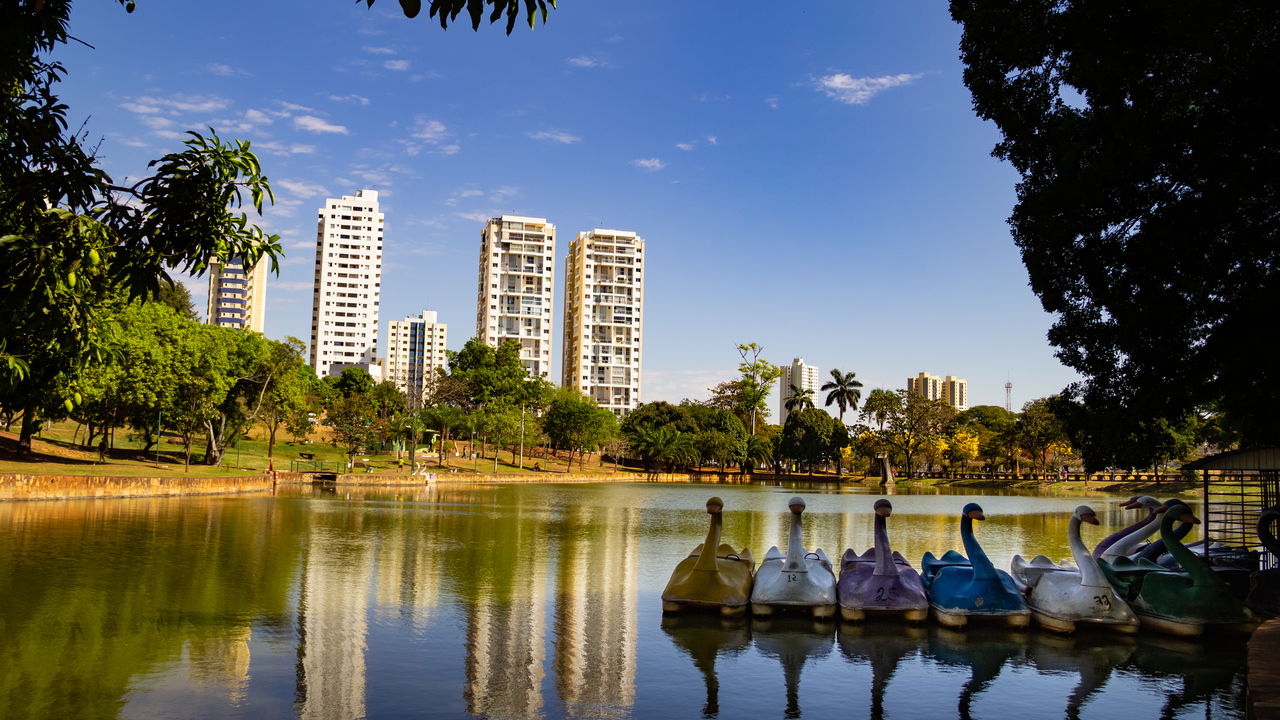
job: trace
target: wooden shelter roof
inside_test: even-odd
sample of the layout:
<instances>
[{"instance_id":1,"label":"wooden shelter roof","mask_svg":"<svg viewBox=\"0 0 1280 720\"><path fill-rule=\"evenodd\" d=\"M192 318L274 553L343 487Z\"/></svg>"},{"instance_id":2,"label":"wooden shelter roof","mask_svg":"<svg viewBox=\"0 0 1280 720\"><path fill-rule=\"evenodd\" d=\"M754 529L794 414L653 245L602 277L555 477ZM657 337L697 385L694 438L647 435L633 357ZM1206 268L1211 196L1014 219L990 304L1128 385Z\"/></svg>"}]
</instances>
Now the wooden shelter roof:
<instances>
[{"instance_id":1,"label":"wooden shelter roof","mask_svg":"<svg viewBox=\"0 0 1280 720\"><path fill-rule=\"evenodd\" d=\"M1270 447L1235 450L1208 456L1183 465L1181 469L1206 470L1274 471L1280 470L1280 448Z\"/></svg>"}]
</instances>

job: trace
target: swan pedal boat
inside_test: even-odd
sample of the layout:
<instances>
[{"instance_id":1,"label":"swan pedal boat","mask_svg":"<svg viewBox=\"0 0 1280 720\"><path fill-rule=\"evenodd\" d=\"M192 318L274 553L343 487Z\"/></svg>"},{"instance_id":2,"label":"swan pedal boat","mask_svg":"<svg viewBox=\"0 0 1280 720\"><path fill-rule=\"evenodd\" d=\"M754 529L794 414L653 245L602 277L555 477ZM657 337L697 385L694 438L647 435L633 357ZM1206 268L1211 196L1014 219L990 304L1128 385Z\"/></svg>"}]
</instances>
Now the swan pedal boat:
<instances>
[{"instance_id":1,"label":"swan pedal boat","mask_svg":"<svg viewBox=\"0 0 1280 720\"><path fill-rule=\"evenodd\" d=\"M1069 546L1076 565L1056 564L1044 555L1037 556L1029 562L1019 555L1013 558L1011 566L1012 576L1017 584L1025 590L1027 603L1038 625L1054 632L1073 633L1081 623L1105 628L1130 635L1139 629L1138 618L1125 600L1117 594L1082 541L1080 523L1099 524L1094 509L1083 505L1075 509L1068 523Z\"/></svg>"},{"instance_id":2,"label":"swan pedal boat","mask_svg":"<svg viewBox=\"0 0 1280 720\"><path fill-rule=\"evenodd\" d=\"M973 521L986 519L981 508L977 503L969 503L963 507L961 518L961 537L968 558L952 549L939 558L927 552L922 559L922 578L934 616L941 625L953 628L963 628L973 619L999 622L1016 629L1030 625L1031 614L1021 591L1008 573L995 568L974 536Z\"/></svg>"},{"instance_id":3,"label":"swan pedal boat","mask_svg":"<svg viewBox=\"0 0 1280 720\"><path fill-rule=\"evenodd\" d=\"M736 616L744 613L750 600L753 582L754 558L747 548L738 553L729 545L721 543L723 501L716 496L707 501L706 510L710 515L710 526L704 543L698 546L675 568L661 597L664 613L680 612L690 608L705 608L718 609L722 616ZM704 552L708 548L715 548L710 552Z\"/></svg>"},{"instance_id":4,"label":"swan pedal boat","mask_svg":"<svg viewBox=\"0 0 1280 720\"><path fill-rule=\"evenodd\" d=\"M1176 504L1168 509L1161 521L1160 535L1169 551L1184 569L1181 573L1162 569L1149 572L1139 578L1137 587L1130 591L1134 596L1131 604L1144 626L1165 633L1186 637L1201 636L1207 627L1228 631L1250 631L1257 625L1253 613L1234 596L1226 583L1212 569L1204 559L1192 553L1176 538L1173 526L1176 521L1199 523L1186 505Z\"/></svg>"},{"instance_id":5,"label":"swan pedal boat","mask_svg":"<svg viewBox=\"0 0 1280 720\"><path fill-rule=\"evenodd\" d=\"M775 546L768 550L756 574L751 599L752 614L765 617L777 610L803 609L811 612L814 618L829 618L834 616L836 607L836 582L831 562L821 548L809 553L802 545L802 515L806 506L805 501L798 496L790 499L788 504L791 515L787 551L785 555Z\"/></svg>"},{"instance_id":6,"label":"swan pedal boat","mask_svg":"<svg viewBox=\"0 0 1280 720\"><path fill-rule=\"evenodd\" d=\"M1252 574L1249 591L1245 602L1247 606L1256 613L1271 617L1280 616L1280 568L1271 568ZM1280 558L1280 544L1271 529L1271 525L1280 522L1280 506L1274 506L1265 510L1260 514L1257 524L1257 534L1264 548L1275 558Z\"/></svg>"},{"instance_id":7,"label":"swan pedal boat","mask_svg":"<svg viewBox=\"0 0 1280 720\"><path fill-rule=\"evenodd\" d=\"M875 516L874 546L859 556L852 548L845 550L841 560L841 570L837 587L841 615L844 620L855 622L864 621L868 615L898 617L907 622L917 623L926 621L929 611L929 603L920 575L900 554L891 550L887 533L887 519L892 513L892 504L886 499L879 499L874 505Z\"/></svg>"}]
</instances>

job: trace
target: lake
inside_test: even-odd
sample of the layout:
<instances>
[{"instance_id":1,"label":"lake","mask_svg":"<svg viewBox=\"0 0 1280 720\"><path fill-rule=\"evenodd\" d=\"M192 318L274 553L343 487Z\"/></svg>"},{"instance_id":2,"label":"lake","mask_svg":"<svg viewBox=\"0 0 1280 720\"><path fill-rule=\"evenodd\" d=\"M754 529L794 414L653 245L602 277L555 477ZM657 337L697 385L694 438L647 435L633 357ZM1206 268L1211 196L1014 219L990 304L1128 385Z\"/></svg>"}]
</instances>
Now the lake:
<instances>
[{"instance_id":1,"label":"lake","mask_svg":"<svg viewBox=\"0 0 1280 720\"><path fill-rule=\"evenodd\" d=\"M1189 642L1146 633L1127 639L1092 633L1068 639L1037 631L828 624L793 618L725 623L713 616L663 617L659 596L672 569L706 534L708 496L725 499L724 541L762 558L769 545L785 545L789 496L806 498L805 541L836 559L847 546L863 552L872 542L872 503L881 495L859 488L627 483L554 485L454 484L409 489L359 488L326 493L298 486L279 495L0 504L0 718L17 718L623 718L798 717L815 718L1244 718L1245 646L1238 637ZM1013 554L1067 558L1067 517L1082 502L1095 508L1103 525L1084 529L1088 545L1138 517L1113 496L1043 497L1026 494L965 495L929 490L895 495L889 530L894 547L918 567L921 554L960 547L958 512L971 499L982 504L988 520L978 524L977 536L997 566L1007 568Z\"/></svg>"}]
</instances>

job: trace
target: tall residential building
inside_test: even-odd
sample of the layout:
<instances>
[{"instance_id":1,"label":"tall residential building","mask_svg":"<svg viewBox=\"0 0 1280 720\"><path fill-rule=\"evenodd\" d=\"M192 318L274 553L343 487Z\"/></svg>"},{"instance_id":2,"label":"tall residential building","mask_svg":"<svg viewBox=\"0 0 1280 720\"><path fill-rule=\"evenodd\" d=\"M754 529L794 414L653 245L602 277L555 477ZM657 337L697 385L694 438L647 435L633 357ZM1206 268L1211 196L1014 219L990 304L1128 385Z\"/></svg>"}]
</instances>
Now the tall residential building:
<instances>
[{"instance_id":1,"label":"tall residential building","mask_svg":"<svg viewBox=\"0 0 1280 720\"><path fill-rule=\"evenodd\" d=\"M390 321L387 355L384 361L384 377L406 394L410 408L416 409L423 406L423 400L433 387L439 370L446 366L447 324L437 322L437 311L423 311L419 317L408 317L401 321Z\"/></svg>"},{"instance_id":2,"label":"tall residential building","mask_svg":"<svg viewBox=\"0 0 1280 720\"><path fill-rule=\"evenodd\" d=\"M207 308L207 322L214 325L263 332L265 319L265 301L267 274L269 262L260 262L246 269L241 258L231 258L225 264L215 259L210 263Z\"/></svg>"},{"instance_id":3,"label":"tall residential building","mask_svg":"<svg viewBox=\"0 0 1280 720\"><path fill-rule=\"evenodd\" d=\"M944 379L942 383L942 399L958 411L964 411L969 409L968 395L967 390L967 380L948 375Z\"/></svg>"},{"instance_id":4,"label":"tall residential building","mask_svg":"<svg viewBox=\"0 0 1280 720\"><path fill-rule=\"evenodd\" d=\"M359 366L375 374L381 371L375 359L378 333L384 217L379 208L377 191L365 189L339 199L327 199L325 207L319 210L314 281L310 357L312 366L319 377L340 374L346 366Z\"/></svg>"},{"instance_id":5,"label":"tall residential building","mask_svg":"<svg viewBox=\"0 0 1280 720\"><path fill-rule=\"evenodd\" d=\"M639 405L641 388L644 240L630 231L595 229L590 232L580 232L570 244L565 263L565 282L562 372L562 386L573 388L594 399L598 405L621 417Z\"/></svg>"},{"instance_id":6,"label":"tall residential building","mask_svg":"<svg viewBox=\"0 0 1280 720\"><path fill-rule=\"evenodd\" d=\"M785 424L789 412L786 407L786 403L792 396L792 386L813 391L815 406L820 402L817 396L819 388L819 367L806 364L803 358L794 358L792 364L781 367L782 373L779 382L779 424Z\"/></svg>"},{"instance_id":7,"label":"tall residential building","mask_svg":"<svg viewBox=\"0 0 1280 720\"><path fill-rule=\"evenodd\" d=\"M908 377L906 383L906 391L921 395L930 400L937 400L941 398L941 378L932 375L925 372L921 372L915 377Z\"/></svg>"},{"instance_id":8,"label":"tall residential building","mask_svg":"<svg viewBox=\"0 0 1280 720\"><path fill-rule=\"evenodd\" d=\"M521 345L520 358L530 376L549 378L552 354L553 266L555 226L542 218L504 215L489 220L482 230L477 302L476 335L482 342L494 347L509 339L517 340Z\"/></svg>"},{"instance_id":9,"label":"tall residential building","mask_svg":"<svg viewBox=\"0 0 1280 720\"><path fill-rule=\"evenodd\" d=\"M968 410L967 381L950 375L943 378L922 372L915 377L907 378L906 391L921 395L931 400L942 400L952 407L960 411Z\"/></svg>"}]
</instances>

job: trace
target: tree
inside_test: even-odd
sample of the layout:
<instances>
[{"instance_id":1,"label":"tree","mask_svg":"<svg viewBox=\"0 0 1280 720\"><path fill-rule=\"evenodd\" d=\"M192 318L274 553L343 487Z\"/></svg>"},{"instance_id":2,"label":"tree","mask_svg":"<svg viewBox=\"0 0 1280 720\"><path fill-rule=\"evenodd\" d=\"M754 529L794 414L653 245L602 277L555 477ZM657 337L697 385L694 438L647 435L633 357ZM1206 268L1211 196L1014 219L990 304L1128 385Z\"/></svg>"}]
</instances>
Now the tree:
<instances>
[{"instance_id":1,"label":"tree","mask_svg":"<svg viewBox=\"0 0 1280 720\"><path fill-rule=\"evenodd\" d=\"M843 424L824 411L809 407L790 412L783 426L781 441L779 447L782 455L798 463L806 464L811 475L816 465L826 462L837 457L841 448L848 443L848 436Z\"/></svg>"},{"instance_id":2,"label":"tree","mask_svg":"<svg viewBox=\"0 0 1280 720\"><path fill-rule=\"evenodd\" d=\"M370 398L377 383L366 369L359 367L349 366L343 368L341 373L337 376L330 375L324 378L324 382L343 399L359 396Z\"/></svg>"},{"instance_id":3,"label":"tree","mask_svg":"<svg viewBox=\"0 0 1280 720\"><path fill-rule=\"evenodd\" d=\"M748 426L752 435L756 434L758 417L768 418L767 400L774 383L783 373L778 366L759 358L764 348L753 342L748 344L740 344L737 349L742 360L739 366L741 377L739 382L736 411L744 418L744 425Z\"/></svg>"},{"instance_id":4,"label":"tree","mask_svg":"<svg viewBox=\"0 0 1280 720\"><path fill-rule=\"evenodd\" d=\"M877 388L872 390L860 414L864 421L870 420L876 424L878 430L883 431L885 424L902 403L901 396L893 391Z\"/></svg>"},{"instance_id":5,"label":"tree","mask_svg":"<svg viewBox=\"0 0 1280 720\"><path fill-rule=\"evenodd\" d=\"M359 395L353 395L337 401L329 411L326 423L332 428L335 441L342 447L348 456L349 464L356 454L370 447L375 438L372 428L375 411L368 399Z\"/></svg>"},{"instance_id":6,"label":"tree","mask_svg":"<svg viewBox=\"0 0 1280 720\"><path fill-rule=\"evenodd\" d=\"M111 300L122 294L130 299L154 297L171 282L169 268L202 275L211 260L240 256L253 263L263 258L274 266L281 251L277 237L263 234L239 209L249 204L259 214L272 192L247 142L224 143L215 132L190 134L184 149L151 162L154 173L129 186L118 186L99 167L82 134L67 134L67 109L54 92L65 69L43 57L66 41L70 4L65 0L40 2L9 2L0 6L0 192L0 318L0 393L6 406L20 406L24 414L18 449L26 455L41 417L74 399L58 396L59 387L69 392L73 386L57 378L73 375L91 361L102 362L114 340L103 333L103 313Z\"/></svg>"},{"instance_id":7,"label":"tree","mask_svg":"<svg viewBox=\"0 0 1280 720\"><path fill-rule=\"evenodd\" d=\"M943 401L927 399L921 394L900 390L895 395L897 403L890 407L886 401L884 409L887 426L877 432L879 440L886 447L901 453L905 459L906 471L909 476L914 470L914 460L929 444L942 435L954 415L953 409ZM868 413L866 404L863 413Z\"/></svg>"},{"instance_id":8,"label":"tree","mask_svg":"<svg viewBox=\"0 0 1280 720\"><path fill-rule=\"evenodd\" d=\"M543 429L557 448L569 451L569 462L565 468L568 473L572 464L574 451L578 453L581 466L585 452L597 448L610 441L618 432L618 423L613 413L600 407L591 399L571 388L561 388L556 390L543 420Z\"/></svg>"},{"instance_id":9,"label":"tree","mask_svg":"<svg viewBox=\"0 0 1280 720\"><path fill-rule=\"evenodd\" d=\"M1062 423L1054 411L1051 398L1042 398L1026 403L1016 422L1018 444L1030 453L1034 461L1043 470L1047 470L1048 451L1054 444L1065 442L1067 437Z\"/></svg>"},{"instance_id":10,"label":"tree","mask_svg":"<svg viewBox=\"0 0 1280 720\"><path fill-rule=\"evenodd\" d=\"M490 5L489 22L493 23L502 17L506 17L506 34L510 35L521 12L521 0L438 0L430 0L428 13L428 17L437 18L442 29L447 29L448 23L454 22L464 9L468 12L473 30L478 29L485 14L485 5ZM524 12L529 28L533 29L539 16L545 25L548 18L548 5L555 9L557 0L524 0ZM414 18L420 13L422 6L421 0L400 0L401 9L407 18ZM372 7L376 0L365 0L368 7Z\"/></svg>"},{"instance_id":11,"label":"tree","mask_svg":"<svg viewBox=\"0 0 1280 720\"><path fill-rule=\"evenodd\" d=\"M856 379L856 372L852 371L845 373L833 368L830 372L832 380L823 384L820 389L827 393L825 406L830 407L834 402L839 410L839 419L842 424L845 411L851 409L856 410L861 397L862 383Z\"/></svg>"},{"instance_id":12,"label":"tree","mask_svg":"<svg viewBox=\"0 0 1280 720\"><path fill-rule=\"evenodd\" d=\"M1280 53L1280 5L1269 3L1218 3L1183 0L1161 3L1008 2L1004 0L952 0L951 16L963 25L961 55L977 115L993 121L1003 136L993 154L1009 162L1021 176L1010 224L1035 293L1055 319L1048 336L1061 360L1085 378L1065 391L1090 418L1076 425L1087 465L1100 466L1117 458L1104 455L1114 438L1142 438L1153 421L1177 424L1203 406L1218 403L1247 446L1280 443L1280 366L1260 360L1258 340L1280 301L1280 214L1280 126L1272 109L1275 59Z\"/></svg>"},{"instance_id":13,"label":"tree","mask_svg":"<svg viewBox=\"0 0 1280 720\"><path fill-rule=\"evenodd\" d=\"M814 408L814 391L810 388L806 388L793 384L788 389L789 391L788 396L784 403L784 407L787 409L788 413Z\"/></svg>"}]
</instances>

